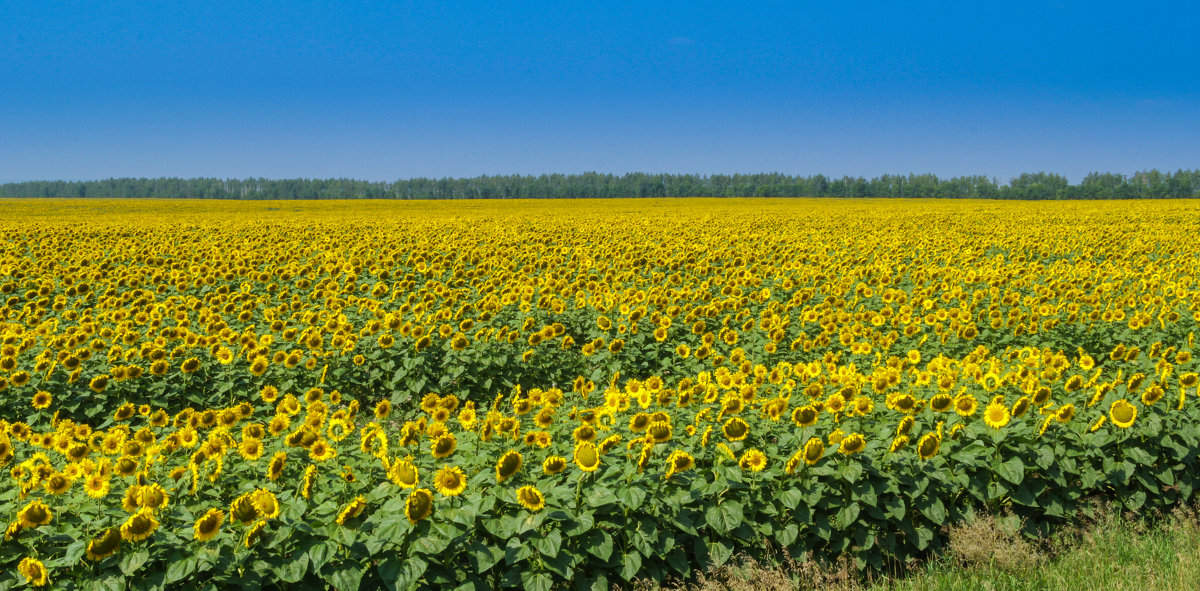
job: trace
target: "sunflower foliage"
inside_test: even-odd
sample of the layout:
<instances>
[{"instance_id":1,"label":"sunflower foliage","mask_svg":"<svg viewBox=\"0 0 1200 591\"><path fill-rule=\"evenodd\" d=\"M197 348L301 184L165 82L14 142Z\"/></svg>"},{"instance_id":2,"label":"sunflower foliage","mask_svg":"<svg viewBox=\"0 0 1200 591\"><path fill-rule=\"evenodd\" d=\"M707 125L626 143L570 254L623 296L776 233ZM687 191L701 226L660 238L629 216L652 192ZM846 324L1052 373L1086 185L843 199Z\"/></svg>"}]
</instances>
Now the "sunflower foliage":
<instances>
[{"instance_id":1,"label":"sunflower foliage","mask_svg":"<svg viewBox=\"0 0 1200 591\"><path fill-rule=\"evenodd\" d=\"M1196 230L1194 204L1141 204L1136 209L1088 203L1089 218L1062 204L884 204L801 202L638 203L631 214L585 203L489 206L466 212L445 204L287 204L288 212L245 203L197 204L164 224L167 204L149 203L142 212L105 212L116 203L66 201L1 225L0 289L5 305L0 323L0 463L8 471L0 505L8 524L0 551L0 589L24 584L68 588L276 587L393 588L604 588L642 578L682 577L773 544L800 559L852 559L864 570L919 559L944 546L947 528L975 510L1013 511L1036 536L1101 498L1135 512L1169 507L1194 498L1200 443L1195 281L1199 258L1168 229Z\"/></svg>"}]
</instances>

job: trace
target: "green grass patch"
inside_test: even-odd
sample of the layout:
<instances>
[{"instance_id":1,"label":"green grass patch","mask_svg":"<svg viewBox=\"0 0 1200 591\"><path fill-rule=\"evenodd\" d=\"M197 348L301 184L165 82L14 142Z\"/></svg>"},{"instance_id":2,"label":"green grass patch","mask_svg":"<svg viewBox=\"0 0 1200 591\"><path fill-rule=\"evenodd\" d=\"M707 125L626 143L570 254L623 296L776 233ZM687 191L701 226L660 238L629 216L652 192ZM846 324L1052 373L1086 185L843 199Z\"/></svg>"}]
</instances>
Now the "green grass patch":
<instances>
[{"instance_id":1,"label":"green grass patch","mask_svg":"<svg viewBox=\"0 0 1200 591\"><path fill-rule=\"evenodd\" d=\"M951 530L948 549L930 561L903 572L858 574L848 564L822 567L786 560L772 567L748 559L710 571L689 582L661 587L675 591L809 590L832 591L959 591L967 588L991 591L1152 591L1192 590L1200 586L1200 517L1194 509L1181 509L1170 515L1147 518L1102 512L1097 520L1057 531L1050 539L1030 540L1018 534L1019 524L1013 520L983 516Z\"/></svg>"}]
</instances>

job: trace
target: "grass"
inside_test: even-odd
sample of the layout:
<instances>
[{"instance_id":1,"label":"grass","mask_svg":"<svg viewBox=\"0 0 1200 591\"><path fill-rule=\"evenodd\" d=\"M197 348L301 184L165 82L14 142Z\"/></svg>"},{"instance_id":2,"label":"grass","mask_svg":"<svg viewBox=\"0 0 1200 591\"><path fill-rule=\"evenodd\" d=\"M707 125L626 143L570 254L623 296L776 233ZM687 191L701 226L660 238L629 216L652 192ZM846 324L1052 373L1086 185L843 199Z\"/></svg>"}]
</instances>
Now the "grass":
<instances>
[{"instance_id":1,"label":"grass","mask_svg":"<svg viewBox=\"0 0 1200 591\"><path fill-rule=\"evenodd\" d=\"M774 568L749 560L711 570L692 581L661 587L673 591L778 591L798 589L816 591L958 591L966 588L993 591L1057 590L1068 591L1180 591L1200 588L1200 516L1194 509L1184 509L1156 519L1133 518L1108 511L1092 522L1062 529L1050 539L1031 541L1016 533L1019 524L1010 519L985 516L951 530L949 549L938 557L903 574L884 576L877 574L865 579L846 566L818 568L808 563L786 562Z\"/></svg>"}]
</instances>

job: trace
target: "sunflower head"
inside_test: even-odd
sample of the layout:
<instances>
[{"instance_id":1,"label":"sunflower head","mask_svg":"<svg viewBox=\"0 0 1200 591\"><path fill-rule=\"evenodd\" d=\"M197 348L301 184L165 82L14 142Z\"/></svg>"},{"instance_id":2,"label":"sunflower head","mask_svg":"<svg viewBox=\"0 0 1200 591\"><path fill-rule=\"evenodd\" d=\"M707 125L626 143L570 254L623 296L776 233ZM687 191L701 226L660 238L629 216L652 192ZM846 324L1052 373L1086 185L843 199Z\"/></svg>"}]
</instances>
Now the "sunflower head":
<instances>
[{"instance_id":1,"label":"sunflower head","mask_svg":"<svg viewBox=\"0 0 1200 591\"><path fill-rule=\"evenodd\" d=\"M405 514L411 523L415 524L419 521L428 517L433 512L433 497L431 492L427 489L415 489L410 494L406 501L405 510Z\"/></svg>"},{"instance_id":2,"label":"sunflower head","mask_svg":"<svg viewBox=\"0 0 1200 591\"><path fill-rule=\"evenodd\" d=\"M127 541L139 541L148 538L157 528L159 523L150 509L142 509L130 517L120 526L120 530L122 538Z\"/></svg>"},{"instance_id":3,"label":"sunflower head","mask_svg":"<svg viewBox=\"0 0 1200 591\"><path fill-rule=\"evenodd\" d=\"M119 529L114 527L106 529L94 538L89 541L86 548L86 553L88 560L97 561L113 554L119 549L122 539Z\"/></svg>"},{"instance_id":4,"label":"sunflower head","mask_svg":"<svg viewBox=\"0 0 1200 591\"><path fill-rule=\"evenodd\" d=\"M437 472L434 479L437 491L444 496L458 496L466 489L466 475L459 467L445 467Z\"/></svg>"},{"instance_id":5,"label":"sunflower head","mask_svg":"<svg viewBox=\"0 0 1200 591\"><path fill-rule=\"evenodd\" d=\"M1124 399L1120 399L1113 402L1110 408L1109 416L1113 424L1122 429L1126 429L1132 426L1136 419L1137 415L1137 408Z\"/></svg>"},{"instance_id":6,"label":"sunflower head","mask_svg":"<svg viewBox=\"0 0 1200 591\"><path fill-rule=\"evenodd\" d=\"M48 506L40 500L34 500L27 504L18 514L18 522L22 528L31 528L50 523L53 518L53 514Z\"/></svg>"},{"instance_id":7,"label":"sunflower head","mask_svg":"<svg viewBox=\"0 0 1200 591\"><path fill-rule=\"evenodd\" d=\"M810 465L814 465L824 456L825 446L821 439L816 437L811 437L805 444L803 448L803 458L806 463Z\"/></svg>"},{"instance_id":8,"label":"sunflower head","mask_svg":"<svg viewBox=\"0 0 1200 591\"><path fill-rule=\"evenodd\" d=\"M397 459L391 466L388 471L388 477L394 483L403 488L415 488L419 481L419 474L416 466L411 460L407 459Z\"/></svg>"},{"instance_id":9,"label":"sunflower head","mask_svg":"<svg viewBox=\"0 0 1200 591\"><path fill-rule=\"evenodd\" d=\"M217 509L210 509L194 523L194 539L204 542L211 540L219 533L220 527L224 519L224 512Z\"/></svg>"},{"instance_id":10,"label":"sunflower head","mask_svg":"<svg viewBox=\"0 0 1200 591\"><path fill-rule=\"evenodd\" d=\"M495 468L497 481L502 482L506 480L515 474L520 470L523 459L520 453L514 450L508 450L498 461Z\"/></svg>"},{"instance_id":11,"label":"sunflower head","mask_svg":"<svg viewBox=\"0 0 1200 591\"><path fill-rule=\"evenodd\" d=\"M767 461L766 455L761 451L757 449L750 449L745 452L739 460L739 465L741 469L756 472L762 471L765 468Z\"/></svg>"},{"instance_id":12,"label":"sunflower head","mask_svg":"<svg viewBox=\"0 0 1200 591\"><path fill-rule=\"evenodd\" d=\"M812 405L806 405L796 408L792 413L791 418L794 424L798 427L808 427L814 425L817 421L819 413Z\"/></svg>"},{"instance_id":13,"label":"sunflower head","mask_svg":"<svg viewBox=\"0 0 1200 591\"><path fill-rule=\"evenodd\" d=\"M18 565L18 572L24 576L28 584L37 587L45 586L49 583L48 571L41 561L31 557L24 557Z\"/></svg>"},{"instance_id":14,"label":"sunflower head","mask_svg":"<svg viewBox=\"0 0 1200 591\"><path fill-rule=\"evenodd\" d=\"M997 403L992 403L987 406L984 413L984 420L987 425L992 428L997 429L1001 428L1008 424L1011 417L1008 409L1006 405Z\"/></svg>"},{"instance_id":15,"label":"sunflower head","mask_svg":"<svg viewBox=\"0 0 1200 591\"><path fill-rule=\"evenodd\" d=\"M928 460L937 454L940 448L941 438L933 431L922 436L918 441L917 450L919 457L923 460Z\"/></svg>"},{"instance_id":16,"label":"sunflower head","mask_svg":"<svg viewBox=\"0 0 1200 591\"><path fill-rule=\"evenodd\" d=\"M336 524L345 526L351 520L358 518L365 509L368 504L364 496L357 496L345 506L340 511L336 519Z\"/></svg>"},{"instance_id":17,"label":"sunflower head","mask_svg":"<svg viewBox=\"0 0 1200 591\"><path fill-rule=\"evenodd\" d=\"M539 511L545 507L545 502L543 494L534 486L524 486L517 490L516 498L518 503L523 507L530 511L535 512Z\"/></svg>"}]
</instances>

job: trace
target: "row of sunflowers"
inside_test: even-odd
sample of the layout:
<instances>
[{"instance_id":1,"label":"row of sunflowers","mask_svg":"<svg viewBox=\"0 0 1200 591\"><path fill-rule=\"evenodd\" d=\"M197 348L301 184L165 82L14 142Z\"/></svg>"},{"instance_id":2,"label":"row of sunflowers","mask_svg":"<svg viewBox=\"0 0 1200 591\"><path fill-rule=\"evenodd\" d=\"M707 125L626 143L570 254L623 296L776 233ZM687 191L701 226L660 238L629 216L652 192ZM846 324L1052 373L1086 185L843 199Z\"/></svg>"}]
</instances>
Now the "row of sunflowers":
<instances>
[{"instance_id":1,"label":"row of sunflowers","mask_svg":"<svg viewBox=\"0 0 1200 591\"><path fill-rule=\"evenodd\" d=\"M149 203L57 201L0 223L0 381L0 455L11 485L0 489L0 514L7 516L0 585L123 588L328 585L340 588L607 586L640 578L680 576L774 545L800 559L849 557L876 570L937 551L947 526L980 509L1018 513L1032 533L1055 525L1098 498L1136 510L1169 506L1192 497L1197 463L1196 256L1171 236L1197 226L1191 204L1139 204L1138 216L1109 205L687 201L638 203L624 212L596 203L416 204L189 204Z\"/></svg>"}]
</instances>

